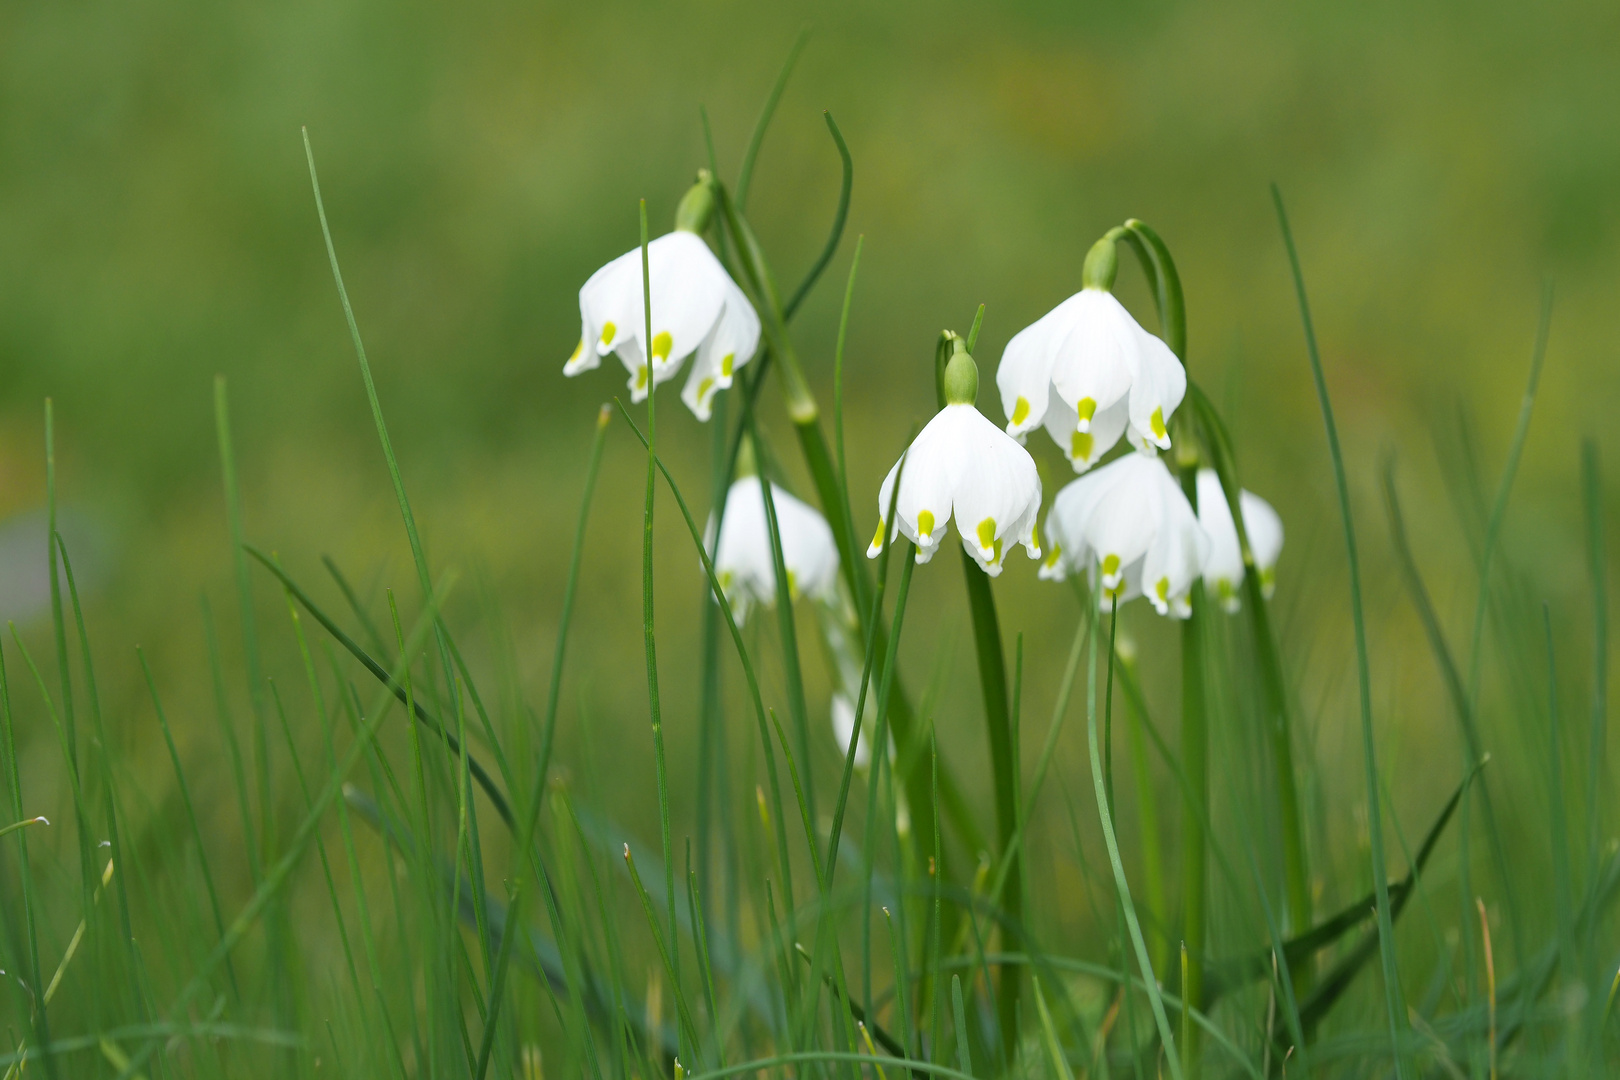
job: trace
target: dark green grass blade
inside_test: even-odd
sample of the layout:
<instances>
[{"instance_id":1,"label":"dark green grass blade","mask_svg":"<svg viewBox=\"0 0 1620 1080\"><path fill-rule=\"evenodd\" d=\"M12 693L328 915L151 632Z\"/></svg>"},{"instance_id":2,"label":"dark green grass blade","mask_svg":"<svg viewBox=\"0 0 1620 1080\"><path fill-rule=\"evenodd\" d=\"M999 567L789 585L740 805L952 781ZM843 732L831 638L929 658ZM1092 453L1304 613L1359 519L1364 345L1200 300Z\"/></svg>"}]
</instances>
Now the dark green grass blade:
<instances>
[{"instance_id":1,"label":"dark green grass blade","mask_svg":"<svg viewBox=\"0 0 1620 1080\"><path fill-rule=\"evenodd\" d=\"M192 797L165 712L162 705L151 669L142 650L137 646L136 653L142 669L171 761L180 794L198 851L200 864L214 922L217 936L223 938L224 924L216 887ZM225 963L228 977L238 1001L242 1000L240 987L231 959L227 957Z\"/></svg>"},{"instance_id":2,"label":"dark green grass blade","mask_svg":"<svg viewBox=\"0 0 1620 1080\"><path fill-rule=\"evenodd\" d=\"M36 895L33 872L29 862L26 829L16 829L16 845L25 921L29 985L39 987L44 985L39 955L38 937L39 901ZM15 737L8 676L6 672L2 646L0 646L0 732L3 736L13 821L22 821L24 800ZM29 1017L36 1044L40 1046L52 1046L46 1009L33 1009L30 994L19 1003ZM57 1075L55 1058L47 1055L45 1062L46 1074L54 1079Z\"/></svg>"},{"instance_id":3,"label":"dark green grass blade","mask_svg":"<svg viewBox=\"0 0 1620 1080\"><path fill-rule=\"evenodd\" d=\"M745 150L738 176L737 189L739 205L745 207L754 169L766 132L795 65L809 38L809 30L807 26L799 32L762 108Z\"/></svg>"},{"instance_id":4,"label":"dark green grass blade","mask_svg":"<svg viewBox=\"0 0 1620 1080\"><path fill-rule=\"evenodd\" d=\"M1581 456L1581 478L1586 527L1587 552L1593 605L1593 682L1590 724L1586 811L1588 881L1597 878L1602 820L1599 792L1607 785L1606 736L1608 713L1608 623L1607 566L1603 526L1602 485L1599 448L1595 439L1583 440Z\"/></svg>"},{"instance_id":5,"label":"dark green grass blade","mask_svg":"<svg viewBox=\"0 0 1620 1080\"><path fill-rule=\"evenodd\" d=\"M241 819L243 839L250 879L256 887L262 873L248 798L249 786L238 741L232 720L226 691L223 665L220 654L218 636L210 604L205 595L199 599L214 691L215 716L228 754L234 783L232 785Z\"/></svg>"},{"instance_id":6,"label":"dark green grass blade","mask_svg":"<svg viewBox=\"0 0 1620 1080\"><path fill-rule=\"evenodd\" d=\"M1279 188L1273 184L1272 194L1291 268L1307 346L1307 353L1324 421L1337 489L1346 545L1360 693L1362 739L1367 785L1369 842L1377 902L1378 940L1383 971L1386 1006L1397 1080L1402 1080L1409 1072L1402 1037L1408 1026L1396 955L1382 833L1381 810L1373 724L1369 661L1359 564L1348 485L1338 433L1312 323L1302 271Z\"/></svg>"},{"instance_id":7,"label":"dark green grass blade","mask_svg":"<svg viewBox=\"0 0 1620 1080\"><path fill-rule=\"evenodd\" d=\"M1527 384L1501 478L1487 520L1479 574L1480 581L1470 644L1468 689L1470 704L1477 706L1480 687L1484 625L1489 600L1491 568L1512 488L1527 437L1548 343L1553 297L1552 287L1549 281L1544 287L1535 341Z\"/></svg>"},{"instance_id":8,"label":"dark green grass blade","mask_svg":"<svg viewBox=\"0 0 1620 1080\"><path fill-rule=\"evenodd\" d=\"M263 565L296 598L298 602L317 622L373 675L392 696L407 706L419 723L447 746L450 754L459 757L462 745L461 740L447 730L441 722L395 678L332 620L271 557L249 545L244 549ZM515 819L504 794L484 766L469 755L468 768L498 814L509 827L515 827Z\"/></svg>"},{"instance_id":9,"label":"dark green grass blade","mask_svg":"<svg viewBox=\"0 0 1620 1080\"><path fill-rule=\"evenodd\" d=\"M243 549L242 503L233 447L226 379L220 375L215 377L214 394L216 435L219 448L233 567L235 577L249 697L253 718L253 741L255 776L259 794L259 843L250 860L257 885L261 873L260 866L269 850L272 800L270 781L268 732L264 710L263 679L248 566ZM225 723L224 696L220 690L221 723Z\"/></svg>"}]
</instances>

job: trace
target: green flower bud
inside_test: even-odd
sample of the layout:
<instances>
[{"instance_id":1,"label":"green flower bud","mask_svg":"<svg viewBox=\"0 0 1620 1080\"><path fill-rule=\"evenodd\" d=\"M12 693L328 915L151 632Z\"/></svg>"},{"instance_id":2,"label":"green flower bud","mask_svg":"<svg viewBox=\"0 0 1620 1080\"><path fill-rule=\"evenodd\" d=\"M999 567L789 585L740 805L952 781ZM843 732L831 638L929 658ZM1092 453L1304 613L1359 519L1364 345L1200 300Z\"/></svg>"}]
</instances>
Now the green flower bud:
<instances>
[{"instance_id":1,"label":"green flower bud","mask_svg":"<svg viewBox=\"0 0 1620 1080\"><path fill-rule=\"evenodd\" d=\"M675 229L701 235L707 229L714 207L713 177L709 170L703 169L698 172L696 183L685 193L678 206L675 217Z\"/></svg>"},{"instance_id":2,"label":"green flower bud","mask_svg":"<svg viewBox=\"0 0 1620 1080\"><path fill-rule=\"evenodd\" d=\"M1117 275L1118 265L1117 245L1111 235L1105 235L1094 244L1088 253L1084 262L1082 274L1082 284L1083 288L1111 291Z\"/></svg>"},{"instance_id":3,"label":"green flower bud","mask_svg":"<svg viewBox=\"0 0 1620 1080\"><path fill-rule=\"evenodd\" d=\"M972 405L976 401L979 379L976 363L968 352L965 340L957 336L953 341L953 353L945 368L943 383L946 402L951 405L960 404Z\"/></svg>"}]
</instances>

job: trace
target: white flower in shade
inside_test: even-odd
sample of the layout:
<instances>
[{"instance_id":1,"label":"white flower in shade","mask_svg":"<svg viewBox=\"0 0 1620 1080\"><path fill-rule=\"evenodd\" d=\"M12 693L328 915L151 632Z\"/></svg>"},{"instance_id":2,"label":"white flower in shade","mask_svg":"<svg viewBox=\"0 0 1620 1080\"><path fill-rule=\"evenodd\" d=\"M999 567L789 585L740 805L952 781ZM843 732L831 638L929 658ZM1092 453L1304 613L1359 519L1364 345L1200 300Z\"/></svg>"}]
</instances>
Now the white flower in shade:
<instances>
[{"instance_id":1,"label":"white flower in shade","mask_svg":"<svg viewBox=\"0 0 1620 1080\"><path fill-rule=\"evenodd\" d=\"M757 476L744 476L733 483L728 492L717 546L712 545L713 521L709 527L716 576L739 623L745 620L753 603L774 604L777 594L774 555L764 505L763 488ZM839 560L833 533L819 512L772 484L771 489L791 601L804 594L830 600L835 594Z\"/></svg>"},{"instance_id":2,"label":"white flower in shade","mask_svg":"<svg viewBox=\"0 0 1620 1080\"><path fill-rule=\"evenodd\" d=\"M1031 558L1040 558L1035 524L1041 501L1041 484L1034 461L1023 447L980 413L973 403L977 388L977 369L959 338L945 374L946 405L929 421L886 477L879 492L879 524L867 555L874 558L881 550L887 514L897 474L902 474L894 521L888 524L891 538L902 533L917 545L917 562L927 562L945 538L947 524L954 515L965 548L987 574L998 576L1003 566L1003 546L1006 541L1022 543Z\"/></svg>"},{"instance_id":3,"label":"white flower in shade","mask_svg":"<svg viewBox=\"0 0 1620 1080\"><path fill-rule=\"evenodd\" d=\"M1185 619L1191 610L1188 593L1209 562L1212 545L1192 508L1162 459L1144 454L1129 454L1068 484L1058 493L1047 519L1047 533L1053 549L1039 576L1059 580L1071 572L1085 573L1096 584L1103 605L1145 594L1159 613Z\"/></svg>"},{"instance_id":4,"label":"white flower in shade","mask_svg":"<svg viewBox=\"0 0 1620 1080\"><path fill-rule=\"evenodd\" d=\"M645 400L651 382L659 385L676 376L687 357L697 354L681 397L700 420L708 420L714 393L731 386L735 370L751 360L760 337L760 323L753 306L700 236L713 201L706 180L701 180L682 201L676 230L651 241L647 249L648 283L644 286L641 248L632 249L596 271L580 290L581 338L563 371L568 377L599 366L601 357L615 352L631 376L628 383L633 402ZM648 344L645 300L649 291L652 299L652 338Z\"/></svg>"},{"instance_id":5,"label":"white flower in shade","mask_svg":"<svg viewBox=\"0 0 1620 1080\"><path fill-rule=\"evenodd\" d=\"M1245 577L1245 567L1235 524L1217 473L1208 468L1199 470L1197 480L1199 520L1211 541L1211 554L1204 572L1206 583L1228 613L1240 610L1239 589ZM1239 504L1264 596L1270 598L1275 584L1275 566L1283 545L1284 533L1281 518L1267 501L1246 490L1240 490Z\"/></svg>"},{"instance_id":6,"label":"white flower in shade","mask_svg":"<svg viewBox=\"0 0 1620 1080\"><path fill-rule=\"evenodd\" d=\"M1169 448L1168 422L1185 395L1186 379L1183 366L1164 342L1142 328L1110 291L1116 262L1113 240L1104 237L1087 257L1082 290L1010 339L997 370L997 383L1010 434L1022 438L1032 429L1043 424L1079 473L1090 469L1125 433L1134 448Z\"/></svg>"}]
</instances>

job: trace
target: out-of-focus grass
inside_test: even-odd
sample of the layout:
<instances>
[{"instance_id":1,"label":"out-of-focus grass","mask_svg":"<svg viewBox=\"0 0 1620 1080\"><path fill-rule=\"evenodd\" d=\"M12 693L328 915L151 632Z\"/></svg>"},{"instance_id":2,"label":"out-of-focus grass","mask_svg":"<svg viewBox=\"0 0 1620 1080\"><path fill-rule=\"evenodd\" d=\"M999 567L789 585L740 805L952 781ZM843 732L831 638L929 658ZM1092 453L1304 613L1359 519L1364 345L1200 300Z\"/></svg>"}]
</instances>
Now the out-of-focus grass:
<instances>
[{"instance_id":1,"label":"out-of-focus grass","mask_svg":"<svg viewBox=\"0 0 1620 1080\"><path fill-rule=\"evenodd\" d=\"M230 588L209 398L215 371L230 377L250 536L309 579L329 551L361 587L408 586L413 576L325 263L297 136L307 123L320 156L336 241L399 452L435 563L467 566L508 622L519 680L532 689L546 678L575 504L596 404L623 389L615 366L571 382L559 370L577 335L576 289L592 269L635 243L638 196L660 226L703 156L698 106L707 103L728 173L784 51L806 17L815 33L765 145L751 211L780 271L791 278L822 242L838 164L817 111L835 112L857 162L850 232L868 235L850 329L847 404L852 500L869 529L876 482L929 402L933 335L989 305L979 355L987 379L1007 338L1077 286L1080 258L1101 230L1131 214L1151 221L1173 246L1187 286L1193 371L1228 412L1248 485L1276 503L1290 528L1276 610L1301 708L1304 761L1357 760L1349 623L1327 463L1266 182L1288 192L1342 424L1366 556L1378 732L1395 810L1413 835L1457 777L1454 724L1386 543L1376 464L1386 447L1399 453L1409 529L1456 650L1465 649L1475 578L1449 496L1460 410L1468 416L1488 497L1522 390L1542 278L1557 280L1552 351L1504 539L1504 555L1552 605L1560 649L1590 653L1576 465L1579 435L1604 435L1617 394L1620 160L1620 16L1602 3L1325 6L1155 4L1126 9L957 5L560 5L204 4L181 0L166 6L12 4L0 22L0 511L24 515L43 504L40 398L56 398L61 498L99 524L109 556L101 588L89 599L109 726L144 786L165 799L167 766L131 647L147 645L183 755L213 746L197 593L224 607ZM641 825L654 820L637 634L638 451L614 433L586 559L560 760L573 763L580 699L616 757L592 800ZM920 570L905 655L913 684L942 669L941 747L985 800L976 715L957 585ZM696 642L686 633L702 583L674 515L662 515L657 556L671 775L692 774ZM1074 605L1015 558L998 587L1006 629L1025 631L1031 715L1043 715L1066 652ZM1320 838L1354 849L1358 771L1306 766ZM702 491L708 435L669 399L659 444L692 492ZM825 397L840 290L823 285L795 333ZM1172 634L1133 611L1150 699L1172 716ZM1488 635L1485 719L1510 724L1518 703L1494 626ZM193 777L197 802L226 811L232 799L223 767ZM41 725L18 736L46 786L55 738ZM1356 889L1349 858L1319 861L1328 895ZM289 680L298 670L284 633L269 645ZM1066 480L1060 460L1037 448L1050 491ZM1146 296L1127 271L1126 299L1151 326ZM1059 765L1082 777L1081 745L1065 740ZM690 818L691 785L675 784L676 817ZM1570 663L1566 701L1587 700ZM454 600L471 616L476 586Z\"/></svg>"}]
</instances>

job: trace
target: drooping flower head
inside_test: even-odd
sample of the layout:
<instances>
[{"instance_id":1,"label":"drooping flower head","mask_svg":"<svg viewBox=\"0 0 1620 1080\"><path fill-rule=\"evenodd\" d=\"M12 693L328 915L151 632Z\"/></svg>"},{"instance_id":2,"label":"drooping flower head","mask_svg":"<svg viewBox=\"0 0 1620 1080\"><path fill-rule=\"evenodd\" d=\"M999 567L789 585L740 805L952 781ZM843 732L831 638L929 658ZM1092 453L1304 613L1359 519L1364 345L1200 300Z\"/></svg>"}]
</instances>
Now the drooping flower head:
<instances>
[{"instance_id":1,"label":"drooping flower head","mask_svg":"<svg viewBox=\"0 0 1620 1080\"><path fill-rule=\"evenodd\" d=\"M965 548L985 572L994 577L1002 571L1004 541L1021 542L1032 559L1040 556L1035 524L1041 501L1041 485L1034 461L1025 449L979 412L974 404L978 381L977 369L961 338L955 339L944 379L946 404L922 430L884 480L879 495L879 525L867 555L874 558L881 550L886 523L892 537L902 533L917 545L917 563L927 562L945 538L948 523L954 515ZM894 522L885 523L898 473L901 477Z\"/></svg>"},{"instance_id":2,"label":"drooping flower head","mask_svg":"<svg viewBox=\"0 0 1620 1080\"><path fill-rule=\"evenodd\" d=\"M1052 550L1039 576L1056 581L1072 572L1086 574L1094 582L1103 605L1145 594L1159 613L1183 619L1192 613L1188 592L1207 566L1212 545L1185 495L1163 462L1154 454L1128 454L1066 485L1056 497L1047 519L1047 533Z\"/></svg>"},{"instance_id":3,"label":"drooping flower head","mask_svg":"<svg viewBox=\"0 0 1620 1080\"><path fill-rule=\"evenodd\" d=\"M1117 247L1111 234L1098 241L1086 258L1082 279L1084 288L1009 340L996 374L1009 434L1022 438L1036 426L1044 426L1078 472L1086 472L1126 433L1135 448L1170 448L1169 421L1186 393L1186 375L1180 362L1164 342L1143 329L1111 292L1117 269Z\"/></svg>"},{"instance_id":4,"label":"drooping flower head","mask_svg":"<svg viewBox=\"0 0 1620 1080\"><path fill-rule=\"evenodd\" d=\"M1198 519L1211 539L1211 554L1204 574L1207 585L1227 612L1237 612L1241 607L1239 590L1245 578L1245 564L1235 524L1217 473L1209 468L1198 471ZM1283 545L1284 531L1280 516L1266 500L1246 490L1240 490L1239 504L1263 595L1269 599L1275 586L1275 566Z\"/></svg>"},{"instance_id":5,"label":"drooping flower head","mask_svg":"<svg viewBox=\"0 0 1620 1080\"><path fill-rule=\"evenodd\" d=\"M756 474L737 478L728 491L717 544L713 544L713 521L708 528L716 576L740 625L754 604L774 605L778 594L773 550L764 503L764 487ZM816 510L773 484L770 489L786 568L790 602L805 594L829 601L835 595L839 559L833 533L824 518Z\"/></svg>"},{"instance_id":6,"label":"drooping flower head","mask_svg":"<svg viewBox=\"0 0 1620 1080\"><path fill-rule=\"evenodd\" d=\"M734 282L700 236L713 210L712 182L704 172L680 203L675 231L650 241L647 250L648 287L644 289L641 248L632 249L596 271L580 290L581 338L563 370L568 377L598 367L602 357L614 352L628 371L632 401L645 400L650 383L659 385L675 376L688 356L697 354L681 397L700 420L708 420L714 393L731 386L735 370L751 360L760 339L760 321L748 298ZM645 298L649 290L652 301L652 337L647 343Z\"/></svg>"}]
</instances>

